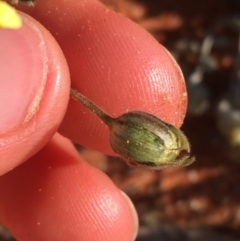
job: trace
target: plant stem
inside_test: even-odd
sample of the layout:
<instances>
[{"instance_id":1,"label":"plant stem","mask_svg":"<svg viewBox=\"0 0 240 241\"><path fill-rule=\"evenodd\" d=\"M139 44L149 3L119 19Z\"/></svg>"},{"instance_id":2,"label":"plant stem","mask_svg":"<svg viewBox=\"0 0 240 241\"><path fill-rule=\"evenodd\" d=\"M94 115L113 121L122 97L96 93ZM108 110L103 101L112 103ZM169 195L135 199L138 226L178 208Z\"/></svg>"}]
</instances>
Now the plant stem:
<instances>
[{"instance_id":1,"label":"plant stem","mask_svg":"<svg viewBox=\"0 0 240 241\"><path fill-rule=\"evenodd\" d=\"M113 118L108 115L92 102L85 97L85 96L80 93L75 89L72 86L70 92L70 93L72 97L78 101L83 105L86 107L99 117L104 123L110 127L111 126L113 121L114 121L114 118Z\"/></svg>"}]
</instances>

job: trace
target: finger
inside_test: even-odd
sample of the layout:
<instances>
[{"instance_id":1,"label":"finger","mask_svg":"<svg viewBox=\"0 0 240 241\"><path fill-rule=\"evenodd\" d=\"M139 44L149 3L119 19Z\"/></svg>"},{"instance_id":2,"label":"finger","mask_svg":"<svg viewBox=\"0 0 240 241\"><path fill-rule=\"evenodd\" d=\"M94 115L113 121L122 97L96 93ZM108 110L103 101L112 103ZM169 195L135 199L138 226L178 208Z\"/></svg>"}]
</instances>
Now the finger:
<instances>
[{"instance_id":1,"label":"finger","mask_svg":"<svg viewBox=\"0 0 240 241\"><path fill-rule=\"evenodd\" d=\"M23 14L23 28L16 30L12 30L0 29L0 85L1 83L0 93L0 175L10 170L27 159L39 150L51 137L56 131L65 113L69 98L69 76L66 63L62 53L56 42L45 28L30 17Z\"/></svg>"},{"instance_id":2,"label":"finger","mask_svg":"<svg viewBox=\"0 0 240 241\"><path fill-rule=\"evenodd\" d=\"M93 241L132 241L136 235L137 229L137 223L135 211L133 211L127 200L106 175L91 166L82 160L70 142L58 134L44 148L28 161L0 178L0 219L3 224L10 229L14 236L20 241L43 241L47 240L56 241L76 240Z\"/></svg>"},{"instance_id":3,"label":"finger","mask_svg":"<svg viewBox=\"0 0 240 241\"><path fill-rule=\"evenodd\" d=\"M186 108L186 92L183 77L179 68L176 63L166 50L149 34L134 23L122 16L111 11L95 0L81 1L67 0L69 1L44 0L36 1L35 8L22 8L43 23L52 33L60 44L68 62L74 87L114 118L130 110L142 110L153 114L165 121L179 127L182 123ZM109 136L108 128L93 114L74 100L71 99L66 116L61 126L60 130L64 135L81 144L109 154L113 154L108 140Z\"/></svg>"}]
</instances>

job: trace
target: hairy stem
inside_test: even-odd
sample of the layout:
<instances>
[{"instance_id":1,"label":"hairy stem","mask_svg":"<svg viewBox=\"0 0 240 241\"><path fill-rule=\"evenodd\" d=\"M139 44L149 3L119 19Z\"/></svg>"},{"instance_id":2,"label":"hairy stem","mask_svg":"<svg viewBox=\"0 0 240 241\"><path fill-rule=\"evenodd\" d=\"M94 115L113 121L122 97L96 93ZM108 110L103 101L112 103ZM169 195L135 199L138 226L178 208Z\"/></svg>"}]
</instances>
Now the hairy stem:
<instances>
[{"instance_id":1,"label":"hairy stem","mask_svg":"<svg viewBox=\"0 0 240 241\"><path fill-rule=\"evenodd\" d=\"M86 107L98 116L104 123L110 127L114 119L108 115L92 102L89 100L75 89L72 86L70 92L70 93L72 97L78 101L83 105Z\"/></svg>"}]
</instances>

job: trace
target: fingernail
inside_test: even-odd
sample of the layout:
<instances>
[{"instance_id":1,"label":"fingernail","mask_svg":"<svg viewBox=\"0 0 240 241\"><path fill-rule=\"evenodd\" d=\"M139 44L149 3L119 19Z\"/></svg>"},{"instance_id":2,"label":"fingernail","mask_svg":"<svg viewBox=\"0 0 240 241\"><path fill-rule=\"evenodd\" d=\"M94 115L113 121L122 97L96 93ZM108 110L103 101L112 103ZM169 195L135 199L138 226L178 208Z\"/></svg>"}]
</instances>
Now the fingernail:
<instances>
[{"instance_id":1,"label":"fingernail","mask_svg":"<svg viewBox=\"0 0 240 241\"><path fill-rule=\"evenodd\" d=\"M47 52L43 36L41 32L33 22L29 18L24 16L23 19L23 24L22 28L16 30L6 29L0 29L0 87L0 135L14 130L20 127L31 119L38 109L40 101L41 100L47 77L48 70L47 69Z\"/></svg>"},{"instance_id":2,"label":"fingernail","mask_svg":"<svg viewBox=\"0 0 240 241\"><path fill-rule=\"evenodd\" d=\"M133 225L134 231L132 241L134 241L136 238L138 233L138 229L139 223L138 216L135 208L132 202L128 196L122 191L121 191L127 202L128 202L129 206L130 207L132 212L134 224L133 222L134 227Z\"/></svg>"}]
</instances>

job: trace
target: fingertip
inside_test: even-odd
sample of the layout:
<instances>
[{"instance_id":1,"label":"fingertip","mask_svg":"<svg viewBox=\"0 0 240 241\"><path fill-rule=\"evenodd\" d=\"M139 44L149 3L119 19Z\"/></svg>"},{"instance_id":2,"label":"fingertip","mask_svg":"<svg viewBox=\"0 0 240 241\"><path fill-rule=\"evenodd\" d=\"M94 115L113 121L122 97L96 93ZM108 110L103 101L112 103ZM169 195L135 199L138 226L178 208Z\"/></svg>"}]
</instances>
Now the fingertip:
<instances>
[{"instance_id":1,"label":"fingertip","mask_svg":"<svg viewBox=\"0 0 240 241\"><path fill-rule=\"evenodd\" d=\"M81 93L112 117L118 117L126 112L134 110L143 111L154 115L158 117L162 120L177 127L181 125L185 115L187 99L185 84L181 70L173 58L166 49L157 42L150 34L133 22L99 4L92 8L93 2L88 6L87 4L78 11L82 13L80 18L76 17L75 21L80 23L73 38L73 45L74 51L65 47L67 40L61 40L63 48L66 53L72 76L72 85ZM109 130L100 119L79 103L71 99L68 108L67 113L60 128L61 133L78 143L90 148L95 149L109 155L116 155L113 151L109 143ZM70 18L74 18L73 14Z\"/></svg>"},{"instance_id":2,"label":"fingertip","mask_svg":"<svg viewBox=\"0 0 240 241\"><path fill-rule=\"evenodd\" d=\"M0 175L5 173L26 160L40 149L51 137L56 131L65 113L69 98L69 75L67 65L63 55L56 42L47 30L35 20L25 14L21 13L23 21L23 27L17 30L12 30L0 29L1 32L0 45L5 47L0 50L1 59L0 70L1 75L0 104L1 113L0 128L0 151L1 155L0 166Z\"/></svg>"},{"instance_id":3,"label":"fingertip","mask_svg":"<svg viewBox=\"0 0 240 241\"><path fill-rule=\"evenodd\" d=\"M130 207L133 218L133 236L132 241L134 241L136 238L138 233L139 221L137 213L135 208L132 202L128 196L122 191L123 192L121 192L123 196L126 200L128 204L129 208Z\"/></svg>"},{"instance_id":4,"label":"fingertip","mask_svg":"<svg viewBox=\"0 0 240 241\"><path fill-rule=\"evenodd\" d=\"M124 195L119 191L108 177L104 174L83 161L78 155L69 140L57 135L38 153L28 161L0 178L0 218L2 223L11 230L17 239L22 240L34 240L38 241L47 240L73 240L110 241L114 240L119 241L127 240L131 241L136 234L137 225L136 218L133 209Z\"/></svg>"},{"instance_id":5,"label":"fingertip","mask_svg":"<svg viewBox=\"0 0 240 241\"><path fill-rule=\"evenodd\" d=\"M98 1L89 1L81 0L77 2L71 0L67 1L51 1L43 0L38 2L35 8L25 10L44 24L54 35L63 50L69 65L72 83L75 88L96 104L112 117L116 117L130 110L138 110L148 112L177 127L181 126L186 111L187 97L184 79L180 69L167 50L156 41L150 34L127 18L108 9ZM106 154L115 155L109 143L109 130L96 116L76 101L70 100L66 116L60 128L60 132L81 145L100 151Z\"/></svg>"}]
</instances>

